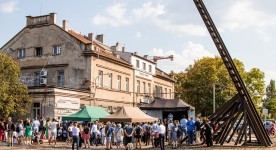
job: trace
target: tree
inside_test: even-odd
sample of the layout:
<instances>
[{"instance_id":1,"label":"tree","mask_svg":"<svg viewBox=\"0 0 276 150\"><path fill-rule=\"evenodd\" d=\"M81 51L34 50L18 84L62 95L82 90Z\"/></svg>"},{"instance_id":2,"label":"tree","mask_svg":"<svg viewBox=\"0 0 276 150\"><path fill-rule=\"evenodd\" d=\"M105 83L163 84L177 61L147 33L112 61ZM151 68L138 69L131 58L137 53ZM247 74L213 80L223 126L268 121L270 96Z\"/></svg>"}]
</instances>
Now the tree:
<instances>
[{"instance_id":1,"label":"tree","mask_svg":"<svg viewBox=\"0 0 276 150\"><path fill-rule=\"evenodd\" d=\"M196 113L198 113L205 109L207 115L212 114L213 102L213 85L217 86L216 87L216 108L220 108L224 104L237 93L236 89L221 58L217 56L213 58L209 57L205 57L199 60L194 62L194 64L189 66L186 70L175 75L178 79L175 85L175 89L176 93L181 93L180 98L191 105L196 107ZM246 85L250 85L251 90L249 90L249 94L252 95L252 91L264 91L263 80L264 77L262 72L258 69L254 68L248 74L245 70L242 62L234 58L234 62L241 77L244 81ZM254 75L255 72L258 75Z\"/></svg>"},{"instance_id":2,"label":"tree","mask_svg":"<svg viewBox=\"0 0 276 150\"><path fill-rule=\"evenodd\" d=\"M269 114L272 115L270 117L272 118L276 118L276 98L272 98L274 99L270 99L266 104L265 107L269 110Z\"/></svg>"},{"instance_id":3,"label":"tree","mask_svg":"<svg viewBox=\"0 0 276 150\"><path fill-rule=\"evenodd\" d=\"M8 56L0 53L0 111L4 116L15 115L24 115L26 112L26 110L31 102L31 100L28 94L28 90L26 86L22 83L19 81L20 75L20 69L19 65Z\"/></svg>"},{"instance_id":4,"label":"tree","mask_svg":"<svg viewBox=\"0 0 276 150\"><path fill-rule=\"evenodd\" d=\"M270 84L266 87L266 97L267 97L266 101L268 101L272 99L276 98L276 91L275 84L275 80L270 80Z\"/></svg>"}]
</instances>

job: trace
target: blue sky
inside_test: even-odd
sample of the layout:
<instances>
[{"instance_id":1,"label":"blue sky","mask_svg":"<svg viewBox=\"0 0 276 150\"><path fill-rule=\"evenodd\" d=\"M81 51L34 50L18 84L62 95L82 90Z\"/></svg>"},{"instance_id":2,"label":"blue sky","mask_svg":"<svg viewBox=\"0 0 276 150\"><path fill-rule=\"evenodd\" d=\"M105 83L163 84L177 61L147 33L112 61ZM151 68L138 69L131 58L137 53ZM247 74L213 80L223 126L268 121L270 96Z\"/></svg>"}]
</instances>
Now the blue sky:
<instances>
[{"instance_id":1,"label":"blue sky","mask_svg":"<svg viewBox=\"0 0 276 150\"><path fill-rule=\"evenodd\" d=\"M74 30L79 33L84 34L92 33L105 35L105 44L112 46L117 42L126 47L127 51L138 52L139 55L166 56L173 54L176 58L173 62L166 60L159 60L158 67L167 72L173 70L177 72L182 71L195 61L205 56L212 56L219 55L192 0L175 0L171 1L165 0L86 0L79 1L67 0L0 0L0 16L1 22L0 35L0 46L2 46L26 25L26 20L25 16L32 16L45 15L53 12L57 12L57 24L62 24L62 20L69 20L69 28ZM276 80L276 59L273 58L276 56L276 15L276 0L268 0L264 1L256 0L204 0L205 4L218 29L231 56L240 60L244 63L246 70L253 68L260 68L265 74L267 84L271 79Z\"/></svg>"}]
</instances>

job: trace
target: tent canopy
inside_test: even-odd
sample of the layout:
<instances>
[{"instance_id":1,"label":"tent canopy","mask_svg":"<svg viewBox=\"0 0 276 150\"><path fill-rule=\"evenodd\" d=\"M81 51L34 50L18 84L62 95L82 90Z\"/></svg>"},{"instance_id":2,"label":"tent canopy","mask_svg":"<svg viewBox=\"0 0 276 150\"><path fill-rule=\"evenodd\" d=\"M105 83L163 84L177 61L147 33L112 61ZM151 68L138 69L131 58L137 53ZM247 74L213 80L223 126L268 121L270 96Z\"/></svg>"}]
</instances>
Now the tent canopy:
<instances>
[{"instance_id":1,"label":"tent canopy","mask_svg":"<svg viewBox=\"0 0 276 150\"><path fill-rule=\"evenodd\" d=\"M125 106L123 107L113 114L109 116L105 117L101 117L99 121L105 122L109 121L114 122L151 122L159 120L156 118L149 116L142 111L137 107L125 107Z\"/></svg>"},{"instance_id":2,"label":"tent canopy","mask_svg":"<svg viewBox=\"0 0 276 150\"><path fill-rule=\"evenodd\" d=\"M95 121L100 119L98 118L109 116L107 115L111 115L109 113L104 110L105 109L101 107L91 106L86 106L79 111L75 113L68 116L63 116L62 119L63 121L67 120L68 121Z\"/></svg>"}]
</instances>

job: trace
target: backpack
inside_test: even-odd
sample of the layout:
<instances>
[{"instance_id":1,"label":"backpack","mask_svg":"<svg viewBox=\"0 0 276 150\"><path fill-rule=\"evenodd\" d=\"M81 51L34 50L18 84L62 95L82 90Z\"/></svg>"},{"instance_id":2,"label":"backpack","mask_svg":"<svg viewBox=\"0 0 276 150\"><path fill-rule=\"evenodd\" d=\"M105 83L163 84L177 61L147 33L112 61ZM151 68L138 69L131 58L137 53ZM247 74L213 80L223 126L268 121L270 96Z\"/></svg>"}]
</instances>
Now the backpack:
<instances>
[{"instance_id":1,"label":"backpack","mask_svg":"<svg viewBox=\"0 0 276 150\"><path fill-rule=\"evenodd\" d=\"M18 124L15 131L18 133L20 132L20 129Z\"/></svg>"},{"instance_id":2,"label":"backpack","mask_svg":"<svg viewBox=\"0 0 276 150\"><path fill-rule=\"evenodd\" d=\"M141 135L141 128L139 127L137 127L135 131L136 135Z\"/></svg>"},{"instance_id":3,"label":"backpack","mask_svg":"<svg viewBox=\"0 0 276 150\"><path fill-rule=\"evenodd\" d=\"M87 134L89 133L89 128L84 128L84 133Z\"/></svg>"}]
</instances>

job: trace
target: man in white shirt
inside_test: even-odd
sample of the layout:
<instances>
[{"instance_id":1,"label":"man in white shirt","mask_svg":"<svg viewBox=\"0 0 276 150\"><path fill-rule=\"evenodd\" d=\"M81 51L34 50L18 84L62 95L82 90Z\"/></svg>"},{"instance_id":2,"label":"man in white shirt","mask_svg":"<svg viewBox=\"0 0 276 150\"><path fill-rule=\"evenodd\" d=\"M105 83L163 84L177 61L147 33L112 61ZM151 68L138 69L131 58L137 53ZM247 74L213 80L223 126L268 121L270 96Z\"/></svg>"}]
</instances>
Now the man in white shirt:
<instances>
[{"instance_id":1,"label":"man in white shirt","mask_svg":"<svg viewBox=\"0 0 276 150\"><path fill-rule=\"evenodd\" d=\"M49 127L50 131L51 129L50 136L48 143L49 141L49 145L50 145L52 140L54 141L55 145L54 145L56 148L56 144L57 130L57 124L58 124L55 119L54 117L52 120L52 122L50 122Z\"/></svg>"},{"instance_id":2,"label":"man in white shirt","mask_svg":"<svg viewBox=\"0 0 276 150\"><path fill-rule=\"evenodd\" d=\"M38 132L40 124L39 120L38 120L36 116L34 120L32 123L33 130L36 134Z\"/></svg>"},{"instance_id":3,"label":"man in white shirt","mask_svg":"<svg viewBox=\"0 0 276 150\"><path fill-rule=\"evenodd\" d=\"M161 121L158 129L160 144L160 146L161 150L164 150L165 149L164 145L165 147L164 142L164 141L166 129L162 121Z\"/></svg>"},{"instance_id":4,"label":"man in white shirt","mask_svg":"<svg viewBox=\"0 0 276 150\"><path fill-rule=\"evenodd\" d=\"M92 146L94 143L97 147L98 145L97 140L98 126L98 121L97 121L92 125L91 129L91 133L93 141L92 139Z\"/></svg>"},{"instance_id":5,"label":"man in white shirt","mask_svg":"<svg viewBox=\"0 0 276 150\"><path fill-rule=\"evenodd\" d=\"M75 122L73 123L74 127L72 129L72 138L73 136L72 150L74 150L74 146L76 142L76 149L78 150L79 148L79 133L80 131L78 127L77 126L77 122Z\"/></svg>"}]
</instances>

